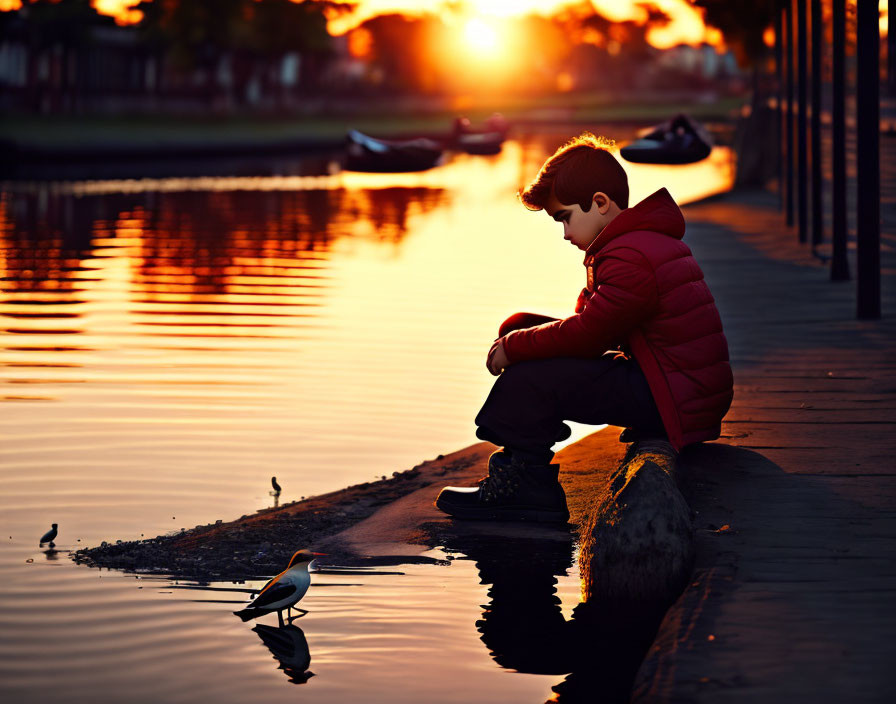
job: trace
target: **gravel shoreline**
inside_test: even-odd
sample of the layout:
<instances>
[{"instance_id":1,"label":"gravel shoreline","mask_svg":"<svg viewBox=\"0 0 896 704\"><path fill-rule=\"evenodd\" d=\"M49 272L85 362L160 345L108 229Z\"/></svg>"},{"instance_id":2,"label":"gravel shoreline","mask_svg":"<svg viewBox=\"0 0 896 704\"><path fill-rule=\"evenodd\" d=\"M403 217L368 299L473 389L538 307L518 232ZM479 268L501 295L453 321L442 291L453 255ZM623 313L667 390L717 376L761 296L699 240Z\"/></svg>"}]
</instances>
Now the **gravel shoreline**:
<instances>
[{"instance_id":1,"label":"gravel shoreline","mask_svg":"<svg viewBox=\"0 0 896 704\"><path fill-rule=\"evenodd\" d=\"M180 532L137 541L104 542L99 546L80 549L70 555L75 562L93 567L117 569L133 572L162 574L201 581L220 580L241 580L266 576L279 572L297 549L316 546L374 514L379 508L428 485L454 480L482 459L482 443L446 456L442 455L384 479L350 486L340 490L271 508L227 522L219 521ZM342 564L350 562L353 556L347 553L339 555Z\"/></svg>"}]
</instances>

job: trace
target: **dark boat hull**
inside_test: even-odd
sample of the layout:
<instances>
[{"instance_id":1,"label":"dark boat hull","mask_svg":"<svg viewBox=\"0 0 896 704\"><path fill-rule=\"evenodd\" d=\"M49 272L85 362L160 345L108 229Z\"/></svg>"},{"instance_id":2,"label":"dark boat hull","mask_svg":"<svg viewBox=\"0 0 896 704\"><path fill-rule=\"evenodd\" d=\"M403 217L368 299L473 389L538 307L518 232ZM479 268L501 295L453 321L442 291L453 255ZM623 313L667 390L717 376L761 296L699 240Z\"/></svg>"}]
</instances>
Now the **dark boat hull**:
<instances>
[{"instance_id":1,"label":"dark boat hull","mask_svg":"<svg viewBox=\"0 0 896 704\"><path fill-rule=\"evenodd\" d=\"M454 147L459 150L474 155L492 155L500 153L505 137L504 133L496 132L486 132L482 133L468 133L457 136L454 142Z\"/></svg>"},{"instance_id":2,"label":"dark boat hull","mask_svg":"<svg viewBox=\"0 0 896 704\"><path fill-rule=\"evenodd\" d=\"M347 170L364 172L391 173L411 172L427 170L437 165L443 154L441 147L431 140L423 139L400 141L377 140L352 130L348 135L343 166Z\"/></svg>"},{"instance_id":3,"label":"dark boat hull","mask_svg":"<svg viewBox=\"0 0 896 704\"><path fill-rule=\"evenodd\" d=\"M683 144L681 140L666 140L662 141L645 139L639 139L620 149L621 156L628 161L635 163L664 164L680 165L698 162L708 157L711 152L712 147L698 140L693 140Z\"/></svg>"},{"instance_id":4,"label":"dark boat hull","mask_svg":"<svg viewBox=\"0 0 896 704\"><path fill-rule=\"evenodd\" d=\"M667 164L679 165L698 162L708 157L712 150L712 139L706 130L699 124L684 115L678 115L673 119L642 132L640 138L621 148L620 155L626 160L634 163Z\"/></svg>"},{"instance_id":5,"label":"dark boat hull","mask_svg":"<svg viewBox=\"0 0 896 704\"><path fill-rule=\"evenodd\" d=\"M455 120L453 128L453 138L450 146L456 150L476 155L492 155L500 153L510 125L505 118L498 113L493 113L484 123L482 128L476 129L467 117L459 117Z\"/></svg>"}]
</instances>

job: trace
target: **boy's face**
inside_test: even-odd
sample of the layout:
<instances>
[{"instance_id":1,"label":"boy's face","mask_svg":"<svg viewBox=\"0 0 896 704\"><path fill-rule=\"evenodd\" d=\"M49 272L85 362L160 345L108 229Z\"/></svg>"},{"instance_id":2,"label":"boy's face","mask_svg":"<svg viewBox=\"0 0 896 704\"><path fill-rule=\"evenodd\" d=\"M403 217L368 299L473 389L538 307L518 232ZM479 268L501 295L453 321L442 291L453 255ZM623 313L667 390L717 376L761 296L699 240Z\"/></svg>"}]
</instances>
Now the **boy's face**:
<instances>
[{"instance_id":1,"label":"boy's face","mask_svg":"<svg viewBox=\"0 0 896 704\"><path fill-rule=\"evenodd\" d=\"M609 197L602 192L598 192L593 195L591 208L586 212L577 204L567 205L560 202L552 192L545 209L548 215L558 222L563 224L565 240L569 241L581 250L586 251L590 245L607 224L621 211Z\"/></svg>"}]
</instances>

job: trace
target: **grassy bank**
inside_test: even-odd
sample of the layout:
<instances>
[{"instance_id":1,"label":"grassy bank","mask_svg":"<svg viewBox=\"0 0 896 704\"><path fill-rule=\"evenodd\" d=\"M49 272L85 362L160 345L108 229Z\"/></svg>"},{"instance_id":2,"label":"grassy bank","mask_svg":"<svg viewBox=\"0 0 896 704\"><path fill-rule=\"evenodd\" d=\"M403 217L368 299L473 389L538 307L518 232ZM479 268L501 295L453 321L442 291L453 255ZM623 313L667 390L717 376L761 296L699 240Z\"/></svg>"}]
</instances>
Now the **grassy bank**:
<instances>
[{"instance_id":1,"label":"grassy bank","mask_svg":"<svg viewBox=\"0 0 896 704\"><path fill-rule=\"evenodd\" d=\"M311 146L318 140L322 145L342 139L347 129L352 128L378 135L434 134L447 132L457 114L466 114L475 122L498 109L514 124L533 126L563 123L587 126L611 122L652 123L679 112L686 112L702 120L726 120L743 103L741 98L727 98L711 102L653 100L648 102L614 101L604 96L587 96L563 100L553 95L549 98L467 109L438 108L423 110L401 105L376 104L362 110L322 112L313 115L212 117L207 115L61 116L3 115L0 119L0 139L19 147L43 150L57 148L85 150L112 145L127 145L131 148L174 148L206 144L242 146L249 144L296 143Z\"/></svg>"}]
</instances>

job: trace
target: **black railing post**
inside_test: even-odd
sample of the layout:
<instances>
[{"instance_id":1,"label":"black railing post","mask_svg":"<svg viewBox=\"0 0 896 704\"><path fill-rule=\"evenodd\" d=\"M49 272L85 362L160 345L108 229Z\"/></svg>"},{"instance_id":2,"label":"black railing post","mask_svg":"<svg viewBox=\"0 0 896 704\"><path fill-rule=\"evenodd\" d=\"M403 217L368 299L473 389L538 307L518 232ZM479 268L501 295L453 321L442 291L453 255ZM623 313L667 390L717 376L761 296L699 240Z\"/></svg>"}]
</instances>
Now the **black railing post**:
<instances>
[{"instance_id":1,"label":"black railing post","mask_svg":"<svg viewBox=\"0 0 896 704\"><path fill-rule=\"evenodd\" d=\"M896 37L894 37L892 30L893 28L891 19L893 15L892 9L888 5L887 24L887 71L888 91L890 96L896 95Z\"/></svg>"},{"instance_id":2,"label":"black railing post","mask_svg":"<svg viewBox=\"0 0 896 704\"><path fill-rule=\"evenodd\" d=\"M784 111L783 104L783 48L782 43L783 39L782 16L780 3L776 3L777 10L775 14L774 30L775 34L775 65L776 79L775 83L776 99L775 124L775 143L778 202L779 210L783 209L785 199L784 188L783 160L782 149Z\"/></svg>"},{"instance_id":3,"label":"black railing post","mask_svg":"<svg viewBox=\"0 0 896 704\"><path fill-rule=\"evenodd\" d=\"M785 52L787 81L786 96L786 191L786 223L788 227L792 227L794 223L794 88L794 53L793 0L784 0L785 8Z\"/></svg>"},{"instance_id":4,"label":"black railing post","mask_svg":"<svg viewBox=\"0 0 896 704\"><path fill-rule=\"evenodd\" d=\"M812 194L812 218L811 241L813 248L822 243L824 234L822 200L822 159L821 136L821 102L822 68L821 54L822 46L822 23L821 0L811 0L811 114L811 172Z\"/></svg>"},{"instance_id":5,"label":"black railing post","mask_svg":"<svg viewBox=\"0 0 896 704\"><path fill-rule=\"evenodd\" d=\"M833 0L832 29L832 129L831 133L832 153L832 247L831 280L848 280L850 276L847 248L846 140L845 121L845 89L846 85L845 60L845 0Z\"/></svg>"},{"instance_id":6,"label":"black railing post","mask_svg":"<svg viewBox=\"0 0 896 704\"><path fill-rule=\"evenodd\" d=\"M880 78L879 63L880 44L878 0L857 0L856 13L856 115L857 189L857 318L874 319L881 317L880 260L880 242L879 83Z\"/></svg>"},{"instance_id":7,"label":"black railing post","mask_svg":"<svg viewBox=\"0 0 896 704\"><path fill-rule=\"evenodd\" d=\"M798 103L797 112L797 215L799 242L807 242L808 218L808 145L807 122L808 101L807 80L807 0L797 0L797 83Z\"/></svg>"}]
</instances>

